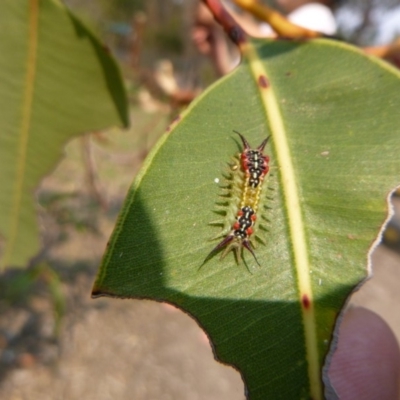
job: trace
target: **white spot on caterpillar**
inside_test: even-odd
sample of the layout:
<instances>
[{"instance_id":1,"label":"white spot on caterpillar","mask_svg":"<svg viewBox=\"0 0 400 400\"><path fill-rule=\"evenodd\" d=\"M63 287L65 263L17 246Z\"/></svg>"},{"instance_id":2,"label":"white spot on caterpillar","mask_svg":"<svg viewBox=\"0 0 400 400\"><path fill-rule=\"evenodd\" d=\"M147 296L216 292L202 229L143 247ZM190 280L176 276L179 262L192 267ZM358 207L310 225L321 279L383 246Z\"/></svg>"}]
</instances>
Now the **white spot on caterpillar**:
<instances>
[{"instance_id":1,"label":"white spot on caterpillar","mask_svg":"<svg viewBox=\"0 0 400 400\"><path fill-rule=\"evenodd\" d=\"M323 285L322 284L322 279L319 279L319 286Z\"/></svg>"},{"instance_id":2,"label":"white spot on caterpillar","mask_svg":"<svg viewBox=\"0 0 400 400\"><path fill-rule=\"evenodd\" d=\"M324 151L320 153L322 157L323 156L328 156L329 155L329 151Z\"/></svg>"},{"instance_id":3,"label":"white spot on caterpillar","mask_svg":"<svg viewBox=\"0 0 400 400\"><path fill-rule=\"evenodd\" d=\"M217 185L220 181L220 179L219 178L215 178L214 181Z\"/></svg>"}]
</instances>

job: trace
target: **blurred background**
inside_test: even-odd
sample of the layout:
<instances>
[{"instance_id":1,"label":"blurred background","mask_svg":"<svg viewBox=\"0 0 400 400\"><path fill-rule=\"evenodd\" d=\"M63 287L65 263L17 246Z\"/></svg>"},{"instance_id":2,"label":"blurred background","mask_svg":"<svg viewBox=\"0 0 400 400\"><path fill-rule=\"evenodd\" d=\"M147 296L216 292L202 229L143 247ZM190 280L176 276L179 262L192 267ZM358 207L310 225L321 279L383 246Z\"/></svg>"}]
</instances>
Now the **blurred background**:
<instances>
[{"instance_id":1,"label":"blurred background","mask_svg":"<svg viewBox=\"0 0 400 400\"><path fill-rule=\"evenodd\" d=\"M70 142L66 147L65 156L52 174L45 178L37 193L44 249L27 271L8 271L0 277L0 398L5 400L46 399L162 399L189 400L204 399L227 400L244 399L244 389L239 373L214 361L211 348L205 335L190 317L170 306L148 301L101 299L90 299L91 287L106 244L127 191L148 152L178 112L215 80L238 64L238 54L204 8L195 0L65 0L65 4L96 33L119 62L129 96L131 127L126 130L113 129L102 132L91 132ZM332 15L331 26L335 35L343 40L361 46L389 44L400 36L400 0L345 0L339 1L322 1ZM400 215L398 211L388 226L381 245L373 254L375 276L353 297L352 303L362 305L378 313L386 320L400 341L400 313L395 312L393 304L400 301L398 286L400 275ZM256 35L270 35L268 28L225 1L246 29ZM264 2L296 19L295 12L301 1L279 0ZM400 191L393 194L394 208L400 209Z\"/></svg>"}]
</instances>

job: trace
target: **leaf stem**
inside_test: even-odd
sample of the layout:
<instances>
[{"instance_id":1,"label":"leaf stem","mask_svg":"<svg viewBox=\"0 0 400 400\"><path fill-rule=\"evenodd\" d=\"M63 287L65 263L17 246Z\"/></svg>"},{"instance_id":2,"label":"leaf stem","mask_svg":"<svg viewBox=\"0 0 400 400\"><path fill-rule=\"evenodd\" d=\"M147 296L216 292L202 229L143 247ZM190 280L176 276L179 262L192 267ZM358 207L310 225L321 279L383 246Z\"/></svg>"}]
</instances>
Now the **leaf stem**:
<instances>
[{"instance_id":1,"label":"leaf stem","mask_svg":"<svg viewBox=\"0 0 400 400\"><path fill-rule=\"evenodd\" d=\"M203 0L203 1L209 9L213 15L215 20L221 25L231 40L240 48L243 44L247 42L247 35L241 27L234 19L226 10L221 3L220 0Z\"/></svg>"},{"instance_id":2,"label":"leaf stem","mask_svg":"<svg viewBox=\"0 0 400 400\"><path fill-rule=\"evenodd\" d=\"M268 23L277 34L280 37L284 37L290 39L296 39L315 38L325 36L318 32L305 28L296 25L291 22L276 10L274 10L266 5L262 4L255 0L232 0L236 5L247 11L259 19Z\"/></svg>"},{"instance_id":3,"label":"leaf stem","mask_svg":"<svg viewBox=\"0 0 400 400\"><path fill-rule=\"evenodd\" d=\"M388 45L377 46L373 47L366 47L363 49L365 53L389 60L399 68L400 68L400 38Z\"/></svg>"}]
</instances>

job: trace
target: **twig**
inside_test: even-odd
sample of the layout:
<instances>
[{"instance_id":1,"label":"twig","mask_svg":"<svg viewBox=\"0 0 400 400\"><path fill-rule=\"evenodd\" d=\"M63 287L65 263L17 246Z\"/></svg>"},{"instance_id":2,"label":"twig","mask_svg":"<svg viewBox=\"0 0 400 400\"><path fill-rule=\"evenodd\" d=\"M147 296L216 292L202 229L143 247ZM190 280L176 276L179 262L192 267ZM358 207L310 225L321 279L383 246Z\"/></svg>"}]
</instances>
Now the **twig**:
<instances>
[{"instance_id":1,"label":"twig","mask_svg":"<svg viewBox=\"0 0 400 400\"><path fill-rule=\"evenodd\" d=\"M93 157L91 146L90 134L88 133L81 137L81 143L83 155L83 159L86 176L87 181L91 195L95 198L102 208L103 210L107 209L107 204L106 200L102 196L97 184L97 174Z\"/></svg>"},{"instance_id":2,"label":"twig","mask_svg":"<svg viewBox=\"0 0 400 400\"><path fill-rule=\"evenodd\" d=\"M290 39L304 39L321 37L325 36L324 34L305 28L295 25L277 11L265 5L260 3L256 0L233 0L234 3L243 9L247 11L259 19L268 23L278 36Z\"/></svg>"},{"instance_id":3,"label":"twig","mask_svg":"<svg viewBox=\"0 0 400 400\"><path fill-rule=\"evenodd\" d=\"M265 5L261 4L256 0L232 0L235 4L255 16L259 19L268 23L278 36L288 39L306 39L322 37L326 37L327 35L305 28L296 25L291 22L285 17L277 11ZM233 18L224 8L220 2L220 0L203 0L210 10L215 18L225 30L232 41L240 47L246 42L246 35L242 28L237 24Z\"/></svg>"},{"instance_id":4,"label":"twig","mask_svg":"<svg viewBox=\"0 0 400 400\"><path fill-rule=\"evenodd\" d=\"M213 15L215 20L219 23L233 42L240 48L243 44L247 42L247 36L243 29L238 25L234 19L225 9L222 5L219 0L202 0L206 4Z\"/></svg>"},{"instance_id":5,"label":"twig","mask_svg":"<svg viewBox=\"0 0 400 400\"><path fill-rule=\"evenodd\" d=\"M379 46L371 47L367 47L363 49L365 53L386 59L394 63L398 67L400 67L400 39L397 39L396 41L388 45Z\"/></svg>"}]
</instances>

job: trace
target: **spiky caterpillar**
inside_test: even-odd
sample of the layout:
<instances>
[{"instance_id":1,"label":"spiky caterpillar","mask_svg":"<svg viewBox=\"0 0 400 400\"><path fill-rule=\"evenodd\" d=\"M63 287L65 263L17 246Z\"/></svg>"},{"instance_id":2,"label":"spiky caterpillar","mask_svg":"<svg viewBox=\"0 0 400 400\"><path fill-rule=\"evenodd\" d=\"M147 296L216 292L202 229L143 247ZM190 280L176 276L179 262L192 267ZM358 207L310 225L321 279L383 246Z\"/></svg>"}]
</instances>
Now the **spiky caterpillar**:
<instances>
[{"instance_id":1,"label":"spiky caterpillar","mask_svg":"<svg viewBox=\"0 0 400 400\"><path fill-rule=\"evenodd\" d=\"M222 235L226 235L222 241L210 252L205 261L206 261L216 252L225 247L222 258L231 250L235 251L238 259L240 260L243 246L251 253L258 264L250 238L254 232L254 227L257 217L257 212L263 187L263 182L265 177L269 171L269 157L262 153L268 141L269 137L264 140L256 149L252 149L246 139L239 132L233 131L239 135L243 144L243 150L239 157L240 162L231 165L232 173L228 178L228 185L225 189L225 195L229 198L240 198L239 202L235 204L231 204L235 209L232 216L232 207L227 211L226 220L231 221L234 219L227 228L226 223ZM218 221L212 224L222 224Z\"/></svg>"}]
</instances>

